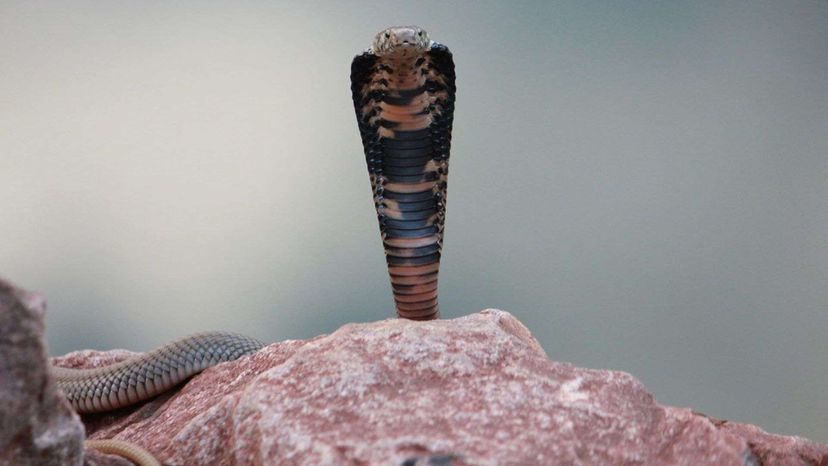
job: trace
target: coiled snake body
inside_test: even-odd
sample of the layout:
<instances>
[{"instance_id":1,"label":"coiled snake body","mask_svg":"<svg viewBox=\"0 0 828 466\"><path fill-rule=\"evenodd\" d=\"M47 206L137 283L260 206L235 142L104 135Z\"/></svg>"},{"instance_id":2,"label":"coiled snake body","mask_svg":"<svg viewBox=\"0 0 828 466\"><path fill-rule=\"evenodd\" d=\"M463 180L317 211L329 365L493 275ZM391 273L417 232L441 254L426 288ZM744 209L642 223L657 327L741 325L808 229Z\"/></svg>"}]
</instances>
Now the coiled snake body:
<instances>
[{"instance_id":1,"label":"coiled snake body","mask_svg":"<svg viewBox=\"0 0 828 466\"><path fill-rule=\"evenodd\" d=\"M412 27L387 28L376 36L372 48L354 58L351 71L351 89L371 182L398 315L405 318L423 320L438 317L437 282L444 227L448 165L455 96L455 79L452 55L446 47L430 40L423 29ZM93 369L74 369L51 366L52 374L74 409L81 413L109 411L137 403L158 395L208 367L252 353L263 347L263 343L245 336L226 332L207 332L179 339L150 352L112 365ZM86 441L89 447L126 457L140 466L154 466L159 464L150 453L133 444L116 440Z\"/></svg>"},{"instance_id":2,"label":"coiled snake body","mask_svg":"<svg viewBox=\"0 0 828 466\"><path fill-rule=\"evenodd\" d=\"M112 410L127 406L155 396L171 388L195 374L218 363L237 359L242 356L257 351L265 345L261 342L247 336L226 332L205 332L178 339L152 351L116 364L90 369L51 368L52 373L73 408L80 413L92 413Z\"/></svg>"}]
</instances>

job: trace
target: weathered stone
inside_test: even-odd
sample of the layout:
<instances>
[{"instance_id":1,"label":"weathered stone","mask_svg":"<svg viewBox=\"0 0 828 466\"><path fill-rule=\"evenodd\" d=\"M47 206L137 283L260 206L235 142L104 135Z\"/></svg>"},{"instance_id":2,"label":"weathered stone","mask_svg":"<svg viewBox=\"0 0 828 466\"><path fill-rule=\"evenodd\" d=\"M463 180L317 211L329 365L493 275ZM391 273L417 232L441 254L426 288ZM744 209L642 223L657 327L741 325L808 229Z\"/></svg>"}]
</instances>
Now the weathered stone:
<instances>
[{"instance_id":1,"label":"weathered stone","mask_svg":"<svg viewBox=\"0 0 828 466\"><path fill-rule=\"evenodd\" d=\"M43 320L46 306L45 301L41 296L20 289L0 278L0 465L19 466L69 466L82 464L83 425L48 376L48 355L43 336Z\"/></svg>"},{"instance_id":2,"label":"weathered stone","mask_svg":"<svg viewBox=\"0 0 828 466\"><path fill-rule=\"evenodd\" d=\"M828 466L828 448L804 438L796 436L786 436L770 434L754 425L715 419L708 417L721 431L737 436L745 440L760 465L775 466L792 466L809 465Z\"/></svg>"},{"instance_id":3,"label":"weathered stone","mask_svg":"<svg viewBox=\"0 0 828 466\"><path fill-rule=\"evenodd\" d=\"M152 451L168 465L400 465L413 466L638 464L643 465L828 465L827 446L722 426L689 410L659 405L636 378L621 372L584 369L549 360L527 329L507 312L489 310L458 319L418 322L395 319L366 324L348 324L332 334L304 341L285 341L268 346L256 354L206 370L174 394L165 395L139 407L84 418L92 438L116 438L134 442ZM82 352L56 359L59 364L77 367L106 364L127 357L127 353ZM775 456L765 455L762 441L767 443ZM784 456L802 461L774 463Z\"/></svg>"}]
</instances>

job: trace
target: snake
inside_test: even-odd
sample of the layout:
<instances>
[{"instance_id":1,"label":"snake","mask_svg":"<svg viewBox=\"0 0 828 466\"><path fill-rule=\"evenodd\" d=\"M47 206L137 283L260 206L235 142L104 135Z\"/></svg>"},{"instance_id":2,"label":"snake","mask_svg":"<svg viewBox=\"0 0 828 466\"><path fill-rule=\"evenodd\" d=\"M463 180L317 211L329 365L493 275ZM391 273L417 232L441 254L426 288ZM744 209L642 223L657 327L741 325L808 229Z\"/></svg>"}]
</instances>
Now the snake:
<instances>
[{"instance_id":1,"label":"snake","mask_svg":"<svg viewBox=\"0 0 828 466\"><path fill-rule=\"evenodd\" d=\"M446 46L430 39L426 31L416 26L399 26L386 29L377 34L371 47L353 59L351 66L351 92L368 170L397 313L400 317L418 320L436 319L439 315L438 298L438 277L444 232L448 172L456 88L453 55Z\"/></svg>"},{"instance_id":2,"label":"snake","mask_svg":"<svg viewBox=\"0 0 828 466\"><path fill-rule=\"evenodd\" d=\"M415 26L399 26L386 29L376 35L371 47L354 58L351 67L351 90L376 208L398 317L417 320L438 318L437 284L444 228L448 166L455 97L455 78L452 54L445 46L431 40L424 30ZM153 350L107 366L85 369L50 366L50 372L73 409L82 414L106 412L138 404L169 390L209 367L254 353L266 345L253 338L232 332L204 332L177 339ZM86 440L87 447L122 456L141 466L159 466L160 462L148 451L130 442L110 440Z\"/></svg>"},{"instance_id":3,"label":"snake","mask_svg":"<svg viewBox=\"0 0 828 466\"><path fill-rule=\"evenodd\" d=\"M175 340L149 352L103 367L87 369L75 369L51 366L51 372L72 407L79 413L96 413L123 408L153 397L168 390L201 371L222 362L230 361L259 350L265 345L261 342L245 335L228 332L203 332Z\"/></svg>"}]
</instances>

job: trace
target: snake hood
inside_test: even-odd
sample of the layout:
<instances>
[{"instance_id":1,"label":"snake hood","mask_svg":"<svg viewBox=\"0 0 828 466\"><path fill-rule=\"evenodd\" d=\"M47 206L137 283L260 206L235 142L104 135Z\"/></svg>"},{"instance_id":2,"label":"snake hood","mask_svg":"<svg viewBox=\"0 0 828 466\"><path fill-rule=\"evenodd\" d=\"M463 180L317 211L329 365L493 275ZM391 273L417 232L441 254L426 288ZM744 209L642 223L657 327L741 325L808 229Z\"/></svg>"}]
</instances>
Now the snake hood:
<instances>
[{"instance_id":1,"label":"snake hood","mask_svg":"<svg viewBox=\"0 0 828 466\"><path fill-rule=\"evenodd\" d=\"M351 68L351 88L356 117L362 141L398 316L422 320L437 318L439 314L437 302L437 279L444 234L449 158L456 88L453 58L447 47L431 40L422 28L413 26L387 28L376 35L372 47L354 58Z\"/></svg>"}]
</instances>

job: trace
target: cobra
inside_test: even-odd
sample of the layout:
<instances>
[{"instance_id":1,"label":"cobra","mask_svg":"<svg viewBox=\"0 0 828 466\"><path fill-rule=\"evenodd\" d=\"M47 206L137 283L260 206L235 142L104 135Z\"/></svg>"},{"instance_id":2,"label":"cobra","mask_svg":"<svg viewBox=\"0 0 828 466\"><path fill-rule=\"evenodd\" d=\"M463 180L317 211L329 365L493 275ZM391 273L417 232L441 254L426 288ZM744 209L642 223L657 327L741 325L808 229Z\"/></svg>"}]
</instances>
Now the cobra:
<instances>
[{"instance_id":1,"label":"cobra","mask_svg":"<svg viewBox=\"0 0 828 466\"><path fill-rule=\"evenodd\" d=\"M446 47L431 40L421 27L391 27L377 34L371 48L354 58L351 72L352 94L372 187L398 316L422 321L438 317L437 282L444 227L448 165L455 96L455 79L452 55ZM264 346L262 342L246 336L227 332L207 332L181 338L147 353L112 365L90 369L75 369L51 366L52 375L74 409L80 413L104 412L137 404L170 389L206 368L256 352ZM88 447L123 456L139 466L160 466L151 453L132 443L116 440L87 440Z\"/></svg>"},{"instance_id":2,"label":"cobra","mask_svg":"<svg viewBox=\"0 0 828 466\"><path fill-rule=\"evenodd\" d=\"M456 87L453 57L447 47L431 40L423 29L415 26L402 26L385 29L377 35L371 48L354 58L351 69L351 87L353 101L367 165L397 312L400 317L422 321L439 317L438 296L438 277L444 232L448 171Z\"/></svg>"}]
</instances>

